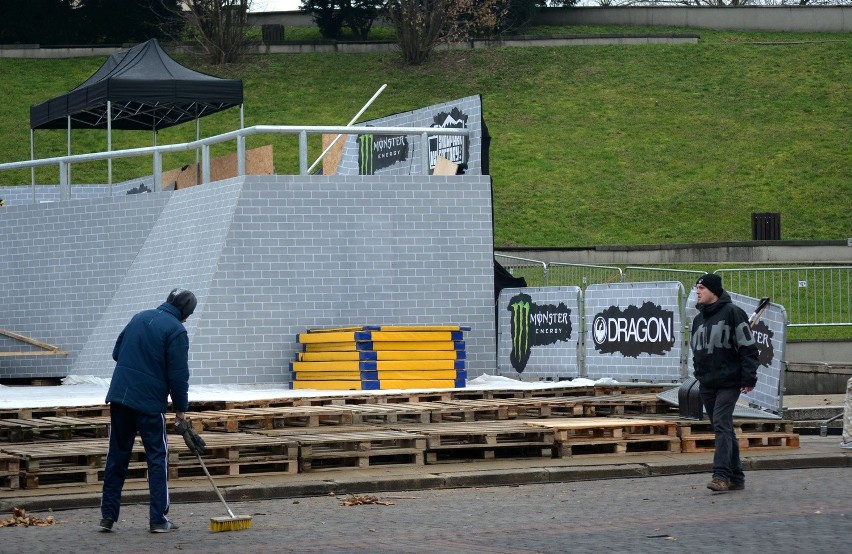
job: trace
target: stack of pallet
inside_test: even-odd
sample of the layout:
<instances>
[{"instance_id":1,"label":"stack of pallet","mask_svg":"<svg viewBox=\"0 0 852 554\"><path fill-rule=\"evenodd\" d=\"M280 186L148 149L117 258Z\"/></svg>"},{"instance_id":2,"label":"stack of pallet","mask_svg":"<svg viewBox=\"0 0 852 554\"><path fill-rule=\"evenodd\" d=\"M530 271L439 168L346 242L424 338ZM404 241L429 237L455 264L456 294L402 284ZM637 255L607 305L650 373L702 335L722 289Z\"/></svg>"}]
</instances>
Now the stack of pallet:
<instances>
[{"instance_id":1,"label":"stack of pallet","mask_svg":"<svg viewBox=\"0 0 852 554\"><path fill-rule=\"evenodd\" d=\"M373 390L435 388L464 388L466 383L465 346L463 333L471 328L452 325L434 326L370 326L312 329L297 336L304 349L291 364L291 389L348 390Z\"/></svg>"}]
</instances>

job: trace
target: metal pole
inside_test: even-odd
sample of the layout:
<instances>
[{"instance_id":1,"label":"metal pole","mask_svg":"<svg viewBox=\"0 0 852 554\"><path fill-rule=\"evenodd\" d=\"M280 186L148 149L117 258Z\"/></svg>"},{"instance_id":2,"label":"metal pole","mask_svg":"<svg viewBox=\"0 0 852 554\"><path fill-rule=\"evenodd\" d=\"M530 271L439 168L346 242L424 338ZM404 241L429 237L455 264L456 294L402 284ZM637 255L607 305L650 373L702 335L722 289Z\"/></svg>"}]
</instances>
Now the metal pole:
<instances>
[{"instance_id":1,"label":"metal pole","mask_svg":"<svg viewBox=\"0 0 852 554\"><path fill-rule=\"evenodd\" d=\"M210 145L206 144L202 146L202 176L201 183L206 184L210 182L210 175L211 171L210 162Z\"/></svg>"},{"instance_id":2,"label":"metal pole","mask_svg":"<svg viewBox=\"0 0 852 554\"><path fill-rule=\"evenodd\" d=\"M153 163L154 185L154 192L162 192L162 153L158 150L153 153Z\"/></svg>"},{"instance_id":3,"label":"metal pole","mask_svg":"<svg viewBox=\"0 0 852 554\"><path fill-rule=\"evenodd\" d=\"M70 167L70 163L61 160L60 165L60 200L65 201L70 200L70 184L69 179Z\"/></svg>"},{"instance_id":4,"label":"metal pole","mask_svg":"<svg viewBox=\"0 0 852 554\"><path fill-rule=\"evenodd\" d=\"M240 135L237 139L237 176L246 176L246 136Z\"/></svg>"},{"instance_id":5,"label":"metal pole","mask_svg":"<svg viewBox=\"0 0 852 554\"><path fill-rule=\"evenodd\" d=\"M198 185L199 179L199 172L200 168L199 163L199 150L200 149L196 148L195 153L194 181L194 185ZM195 139L197 142L200 138L200 122L196 113L196 134Z\"/></svg>"},{"instance_id":6,"label":"metal pole","mask_svg":"<svg viewBox=\"0 0 852 554\"><path fill-rule=\"evenodd\" d=\"M31 176L32 194L33 204L36 204L36 186L35 171L35 167L31 167ZM34 160L34 131L31 127L30 134L30 144L31 156L30 161Z\"/></svg>"},{"instance_id":7,"label":"metal pole","mask_svg":"<svg viewBox=\"0 0 852 554\"><path fill-rule=\"evenodd\" d=\"M309 171L307 168L307 135L306 131L301 131L299 134L299 175L307 175Z\"/></svg>"},{"instance_id":8,"label":"metal pole","mask_svg":"<svg viewBox=\"0 0 852 554\"><path fill-rule=\"evenodd\" d=\"M71 156L72 152L71 147L71 119L70 114L67 118L67 155ZM70 189L71 176L71 166L70 161L67 165L67 175L68 185ZM69 191L69 198L70 196L70 190Z\"/></svg>"},{"instance_id":9,"label":"metal pole","mask_svg":"<svg viewBox=\"0 0 852 554\"><path fill-rule=\"evenodd\" d=\"M112 152L112 147L111 134L112 130L111 119L111 101L107 100L107 118L108 140L108 152ZM112 182L112 159L111 156L108 160L108 183L110 196L112 196Z\"/></svg>"},{"instance_id":10,"label":"metal pole","mask_svg":"<svg viewBox=\"0 0 852 554\"><path fill-rule=\"evenodd\" d=\"M425 132L421 134L421 161L423 166L422 169L422 175L429 175L429 159L428 136Z\"/></svg>"},{"instance_id":11,"label":"metal pole","mask_svg":"<svg viewBox=\"0 0 852 554\"><path fill-rule=\"evenodd\" d=\"M387 86L387 84L383 84L370 99L352 119L346 126L352 126L357 120L383 91ZM305 174L309 174L322 159L331 149L343 135L339 133L336 137L321 154L317 159L307 170Z\"/></svg>"}]
</instances>

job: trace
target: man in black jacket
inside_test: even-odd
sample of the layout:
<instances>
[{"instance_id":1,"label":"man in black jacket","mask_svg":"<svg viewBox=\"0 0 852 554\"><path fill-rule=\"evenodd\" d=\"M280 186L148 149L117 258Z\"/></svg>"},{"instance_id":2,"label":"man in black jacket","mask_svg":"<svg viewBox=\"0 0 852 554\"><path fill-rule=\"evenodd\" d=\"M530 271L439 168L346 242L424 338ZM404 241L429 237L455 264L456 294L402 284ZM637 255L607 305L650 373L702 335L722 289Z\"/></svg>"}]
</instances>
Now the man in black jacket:
<instances>
[{"instance_id":1,"label":"man in black jacket","mask_svg":"<svg viewBox=\"0 0 852 554\"><path fill-rule=\"evenodd\" d=\"M691 340L694 374L700 385L699 392L715 434L715 449L712 480L706 485L709 489L719 492L744 489L745 479L740 458L739 447L733 425L733 411L740 394L751 392L756 385L759 360L757 347L745 312L733 304L729 294L723 290L721 277L714 274L705 274L697 280L696 285L698 314L692 324Z\"/></svg>"}]
</instances>

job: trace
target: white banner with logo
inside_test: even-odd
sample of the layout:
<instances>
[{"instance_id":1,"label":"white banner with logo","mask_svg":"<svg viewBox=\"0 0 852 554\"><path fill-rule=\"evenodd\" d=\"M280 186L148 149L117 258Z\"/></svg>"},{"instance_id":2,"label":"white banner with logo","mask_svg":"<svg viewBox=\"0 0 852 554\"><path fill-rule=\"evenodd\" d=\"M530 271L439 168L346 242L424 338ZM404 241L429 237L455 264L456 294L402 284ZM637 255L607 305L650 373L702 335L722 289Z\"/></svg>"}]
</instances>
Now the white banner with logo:
<instances>
[{"instance_id":1,"label":"white banner with logo","mask_svg":"<svg viewBox=\"0 0 852 554\"><path fill-rule=\"evenodd\" d=\"M584 315L587 332L585 339L585 376L591 379L608 378L625 381L678 382L682 377L684 342L684 327L682 313L683 284L676 282L646 282L591 285L586 289L584 297Z\"/></svg>"},{"instance_id":2,"label":"white banner with logo","mask_svg":"<svg viewBox=\"0 0 852 554\"><path fill-rule=\"evenodd\" d=\"M501 291L497 304L498 340L498 367L502 373L513 377L558 380L579 377L580 366L578 358L580 331L580 305L581 291L579 287L530 287L526 288L506 288Z\"/></svg>"}]
</instances>

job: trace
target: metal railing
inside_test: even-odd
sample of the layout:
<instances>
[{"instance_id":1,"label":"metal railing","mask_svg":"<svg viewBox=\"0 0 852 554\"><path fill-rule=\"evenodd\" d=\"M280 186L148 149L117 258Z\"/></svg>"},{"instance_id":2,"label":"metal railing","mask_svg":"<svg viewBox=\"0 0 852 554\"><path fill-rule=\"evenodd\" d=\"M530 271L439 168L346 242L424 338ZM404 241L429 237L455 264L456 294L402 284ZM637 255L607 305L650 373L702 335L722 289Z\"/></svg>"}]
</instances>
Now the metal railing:
<instances>
[{"instance_id":1,"label":"metal railing","mask_svg":"<svg viewBox=\"0 0 852 554\"><path fill-rule=\"evenodd\" d=\"M654 267L632 266L625 267L626 281L631 282L672 281L680 281L684 286L685 290L690 290L694 285L697 278L705 273L704 271Z\"/></svg>"},{"instance_id":2,"label":"metal railing","mask_svg":"<svg viewBox=\"0 0 852 554\"><path fill-rule=\"evenodd\" d=\"M841 326L852 325L852 266L835 266L807 267L792 267L719 269L713 272L722 276L725 289L755 298L770 297L772 301L785 307L789 326Z\"/></svg>"},{"instance_id":3,"label":"metal railing","mask_svg":"<svg viewBox=\"0 0 852 554\"><path fill-rule=\"evenodd\" d=\"M728 291L757 298L770 297L772 302L784 306L789 327L852 326L852 266L789 266L791 267L721 268L712 272L723 277L724 288ZM687 291L691 290L696 280L704 271L657 267L626 266L623 271L620 267L560 263L496 254L503 266L514 275L526 277L528 286L580 286L584 291L587 285L622 282L680 281Z\"/></svg>"},{"instance_id":4,"label":"metal railing","mask_svg":"<svg viewBox=\"0 0 852 554\"><path fill-rule=\"evenodd\" d=\"M331 134L352 135L371 134L394 135L421 135L421 144L426 145L430 135L470 136L472 130L460 128L335 126L279 126L257 125L190 142L83 154L78 154L0 164L0 171L32 168L58 165L60 181L60 200L70 200L70 168L71 164L151 155L153 160L154 191L162 191L163 154L201 150L201 183L209 183L211 175L211 146L235 140L237 144L237 175L246 175L246 137L263 134L280 134L299 135L299 175L308 175L308 149L307 138L309 134ZM422 147L420 154L423 175L429 173L429 148Z\"/></svg>"},{"instance_id":5,"label":"metal railing","mask_svg":"<svg viewBox=\"0 0 852 554\"><path fill-rule=\"evenodd\" d=\"M548 265L548 270L554 285L569 286L578 286L584 291L588 285L595 284L617 283L624 282L625 276L621 268L614 266L579 264L553 262Z\"/></svg>"},{"instance_id":6,"label":"metal railing","mask_svg":"<svg viewBox=\"0 0 852 554\"><path fill-rule=\"evenodd\" d=\"M494 257L502 259L503 261L498 260L514 277L524 277L528 286L532 287L539 286L549 286L548 271L548 264L542 261L500 254L495 254Z\"/></svg>"}]
</instances>

